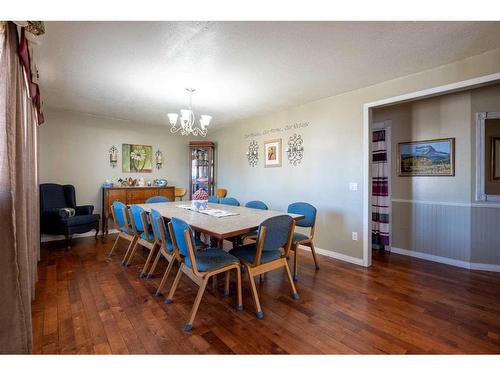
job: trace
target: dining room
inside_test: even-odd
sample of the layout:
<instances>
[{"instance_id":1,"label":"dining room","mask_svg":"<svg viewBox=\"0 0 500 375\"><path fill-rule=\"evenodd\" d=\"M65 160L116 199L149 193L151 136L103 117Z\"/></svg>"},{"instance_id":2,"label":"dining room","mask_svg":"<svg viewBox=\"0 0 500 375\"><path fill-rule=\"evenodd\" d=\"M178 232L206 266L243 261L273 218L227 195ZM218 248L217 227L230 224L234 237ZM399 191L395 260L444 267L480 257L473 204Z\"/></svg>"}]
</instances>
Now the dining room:
<instances>
[{"instance_id":1,"label":"dining room","mask_svg":"<svg viewBox=\"0 0 500 375\"><path fill-rule=\"evenodd\" d=\"M496 21L293 21L251 20L0 21L1 104L5 104L5 141L1 142L4 196L6 260L0 269L3 283L0 354L172 354L323 354L500 354L500 255L495 227L500 223L500 205L495 192L500 180L500 99L500 23ZM415 214L416 206L425 208L426 220ZM422 145L435 145L430 156L422 152ZM482 183L489 194L475 195Z\"/></svg>"}]
</instances>

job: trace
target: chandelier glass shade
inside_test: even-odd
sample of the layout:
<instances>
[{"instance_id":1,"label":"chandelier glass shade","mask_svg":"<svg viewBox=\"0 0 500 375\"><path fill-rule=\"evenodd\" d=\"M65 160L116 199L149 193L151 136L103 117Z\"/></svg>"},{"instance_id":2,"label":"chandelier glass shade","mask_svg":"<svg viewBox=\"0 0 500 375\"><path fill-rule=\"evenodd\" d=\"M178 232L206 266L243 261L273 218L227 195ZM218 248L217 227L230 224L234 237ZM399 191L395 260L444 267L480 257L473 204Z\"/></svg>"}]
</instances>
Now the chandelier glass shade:
<instances>
[{"instance_id":1,"label":"chandelier glass shade","mask_svg":"<svg viewBox=\"0 0 500 375\"><path fill-rule=\"evenodd\" d=\"M180 115L177 113L169 113L167 114L171 127L170 129L171 133L176 133L180 131L182 135L190 135L199 136L205 137L212 117L208 115L201 115L199 120L196 122L196 117L192 109L192 95L196 89L193 88L189 88L185 89L189 92L189 109L180 109Z\"/></svg>"}]
</instances>

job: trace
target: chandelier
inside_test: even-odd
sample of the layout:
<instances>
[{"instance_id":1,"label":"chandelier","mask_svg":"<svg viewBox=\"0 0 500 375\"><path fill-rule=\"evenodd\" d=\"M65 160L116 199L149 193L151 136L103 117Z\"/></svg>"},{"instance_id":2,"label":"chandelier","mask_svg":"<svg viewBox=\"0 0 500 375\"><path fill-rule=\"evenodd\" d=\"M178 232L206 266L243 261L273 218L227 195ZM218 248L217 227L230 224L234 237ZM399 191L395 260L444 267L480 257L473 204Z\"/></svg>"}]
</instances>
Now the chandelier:
<instances>
[{"instance_id":1,"label":"chandelier","mask_svg":"<svg viewBox=\"0 0 500 375\"><path fill-rule=\"evenodd\" d=\"M180 117L178 113L167 113L171 127L170 129L171 133L176 133L180 130L182 135L187 135L191 134L195 136L202 135L200 136L205 137L212 117L208 115L201 115L199 120L197 123L194 113L192 109L192 96L195 91L195 88L185 88L189 93L189 109L180 109Z\"/></svg>"}]
</instances>

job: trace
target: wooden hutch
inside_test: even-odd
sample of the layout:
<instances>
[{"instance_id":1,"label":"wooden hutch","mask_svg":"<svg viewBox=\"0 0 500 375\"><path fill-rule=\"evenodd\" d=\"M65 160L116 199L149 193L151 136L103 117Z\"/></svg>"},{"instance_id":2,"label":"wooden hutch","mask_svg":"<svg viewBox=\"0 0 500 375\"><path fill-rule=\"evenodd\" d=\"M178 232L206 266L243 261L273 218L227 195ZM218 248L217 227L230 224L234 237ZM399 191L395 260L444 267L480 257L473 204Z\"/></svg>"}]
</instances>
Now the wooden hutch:
<instances>
[{"instance_id":1,"label":"wooden hutch","mask_svg":"<svg viewBox=\"0 0 500 375\"><path fill-rule=\"evenodd\" d=\"M189 199L192 199L193 194L200 188L205 190L210 195L214 195L214 161L215 145L213 142L201 141L193 141L189 143L189 158L190 162L189 169L190 182L189 185Z\"/></svg>"}]
</instances>

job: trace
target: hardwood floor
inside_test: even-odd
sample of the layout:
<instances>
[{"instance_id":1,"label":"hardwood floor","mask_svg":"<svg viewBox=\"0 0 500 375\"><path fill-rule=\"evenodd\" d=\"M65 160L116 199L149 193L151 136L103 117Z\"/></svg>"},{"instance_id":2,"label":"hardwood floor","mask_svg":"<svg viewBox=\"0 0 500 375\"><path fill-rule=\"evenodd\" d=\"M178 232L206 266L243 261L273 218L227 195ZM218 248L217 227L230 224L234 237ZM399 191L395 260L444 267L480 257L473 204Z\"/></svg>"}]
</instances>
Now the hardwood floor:
<instances>
[{"instance_id":1,"label":"hardwood floor","mask_svg":"<svg viewBox=\"0 0 500 375\"><path fill-rule=\"evenodd\" d=\"M229 297L224 297L222 290L208 289L203 299L191 333L184 333L182 328L187 319L198 288L186 277L182 278L173 305L163 304L164 297L152 296L166 265L162 263L157 276L151 280L139 280L140 257L126 270L119 265L126 241L110 260L105 256L115 238L110 235L108 239L75 239L71 251L65 251L63 242L43 245L35 300L33 304L34 353L319 353L500 353L500 273L471 271L394 254L374 256L373 266L368 269L320 256L321 271L315 271L310 254L302 251L300 276L297 287L301 297L299 301L292 300L285 274L280 270L271 272L262 284L257 283L265 316L263 320L256 319L246 272L242 275L244 311L237 312L234 307L234 283ZM172 271L166 286L167 291L175 275Z\"/></svg>"}]
</instances>

